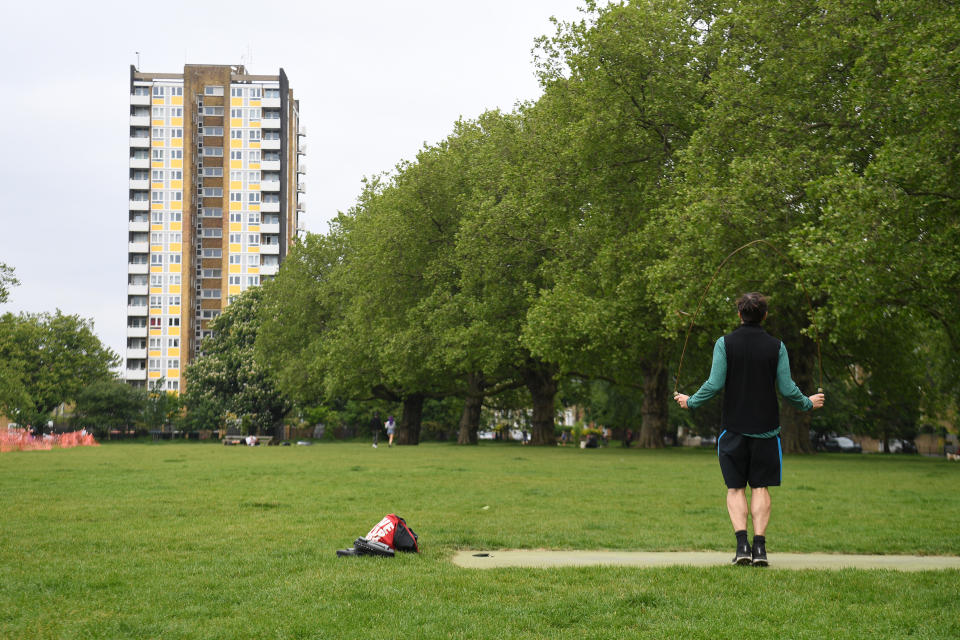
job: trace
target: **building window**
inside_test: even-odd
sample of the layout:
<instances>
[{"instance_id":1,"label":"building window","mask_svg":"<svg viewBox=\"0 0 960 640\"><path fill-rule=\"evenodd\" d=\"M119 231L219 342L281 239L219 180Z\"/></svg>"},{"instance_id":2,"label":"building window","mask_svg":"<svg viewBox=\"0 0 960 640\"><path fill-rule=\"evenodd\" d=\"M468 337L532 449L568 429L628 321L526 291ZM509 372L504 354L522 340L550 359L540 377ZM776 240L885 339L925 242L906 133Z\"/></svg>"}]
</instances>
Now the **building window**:
<instances>
[{"instance_id":1,"label":"building window","mask_svg":"<svg viewBox=\"0 0 960 640\"><path fill-rule=\"evenodd\" d=\"M222 273L221 269L202 269L202 277L208 279L219 279Z\"/></svg>"},{"instance_id":2,"label":"building window","mask_svg":"<svg viewBox=\"0 0 960 640\"><path fill-rule=\"evenodd\" d=\"M235 191L230 193L230 201L233 202L241 202L242 200L242 192L237 192Z\"/></svg>"},{"instance_id":3,"label":"building window","mask_svg":"<svg viewBox=\"0 0 960 640\"><path fill-rule=\"evenodd\" d=\"M258 129L249 129L249 141L253 142L256 141L260 141L261 137L261 131Z\"/></svg>"},{"instance_id":4,"label":"building window","mask_svg":"<svg viewBox=\"0 0 960 640\"><path fill-rule=\"evenodd\" d=\"M151 274L150 279L150 285L154 287L161 287L163 284L163 274Z\"/></svg>"},{"instance_id":5,"label":"building window","mask_svg":"<svg viewBox=\"0 0 960 640\"><path fill-rule=\"evenodd\" d=\"M202 237L207 238L222 238L222 228L203 228L202 233Z\"/></svg>"},{"instance_id":6,"label":"building window","mask_svg":"<svg viewBox=\"0 0 960 640\"><path fill-rule=\"evenodd\" d=\"M154 86L153 89L153 95L156 97L162 97L164 94L164 87L162 86Z\"/></svg>"},{"instance_id":7,"label":"building window","mask_svg":"<svg viewBox=\"0 0 960 640\"><path fill-rule=\"evenodd\" d=\"M255 203L260 204L260 199L261 193L254 191L248 193L248 203Z\"/></svg>"},{"instance_id":8,"label":"building window","mask_svg":"<svg viewBox=\"0 0 960 640\"><path fill-rule=\"evenodd\" d=\"M239 244L242 240L242 234L238 233L230 233L229 236L229 242L232 244Z\"/></svg>"},{"instance_id":9,"label":"building window","mask_svg":"<svg viewBox=\"0 0 960 640\"><path fill-rule=\"evenodd\" d=\"M259 285L259 276L255 275L249 275L251 276L247 276L247 285L250 286L255 286Z\"/></svg>"},{"instance_id":10,"label":"building window","mask_svg":"<svg viewBox=\"0 0 960 640\"><path fill-rule=\"evenodd\" d=\"M173 254L169 254L169 263L172 264L180 264L181 262L181 255L177 253L171 253Z\"/></svg>"},{"instance_id":11,"label":"building window","mask_svg":"<svg viewBox=\"0 0 960 640\"><path fill-rule=\"evenodd\" d=\"M204 126L203 129L203 136L214 136L223 137L223 126Z\"/></svg>"},{"instance_id":12,"label":"building window","mask_svg":"<svg viewBox=\"0 0 960 640\"><path fill-rule=\"evenodd\" d=\"M242 222L242 213L238 212L231 212L229 217L229 221L233 223L238 223Z\"/></svg>"},{"instance_id":13,"label":"building window","mask_svg":"<svg viewBox=\"0 0 960 640\"><path fill-rule=\"evenodd\" d=\"M224 116L224 110L223 106L205 106L203 111L203 115L208 116Z\"/></svg>"},{"instance_id":14,"label":"building window","mask_svg":"<svg viewBox=\"0 0 960 640\"><path fill-rule=\"evenodd\" d=\"M180 367L180 362L178 358L176 359L172 359L168 360L168 363L167 368L172 369L179 369Z\"/></svg>"},{"instance_id":15,"label":"building window","mask_svg":"<svg viewBox=\"0 0 960 640\"><path fill-rule=\"evenodd\" d=\"M221 296L221 289L201 289L201 298L210 299L219 299Z\"/></svg>"},{"instance_id":16,"label":"building window","mask_svg":"<svg viewBox=\"0 0 960 640\"><path fill-rule=\"evenodd\" d=\"M230 134L231 139L242 139L242 135L243 131L242 129L232 129L231 132L231 136Z\"/></svg>"},{"instance_id":17,"label":"building window","mask_svg":"<svg viewBox=\"0 0 960 640\"><path fill-rule=\"evenodd\" d=\"M170 218L171 222L178 222L182 221L182 212L175 211L170 213Z\"/></svg>"},{"instance_id":18,"label":"building window","mask_svg":"<svg viewBox=\"0 0 960 640\"><path fill-rule=\"evenodd\" d=\"M174 149L170 150L170 157L173 159L182 159L183 157L183 150L181 149Z\"/></svg>"},{"instance_id":19,"label":"building window","mask_svg":"<svg viewBox=\"0 0 960 640\"><path fill-rule=\"evenodd\" d=\"M242 151L238 150L232 150L230 153L230 159L233 160L242 160Z\"/></svg>"},{"instance_id":20,"label":"building window","mask_svg":"<svg viewBox=\"0 0 960 640\"><path fill-rule=\"evenodd\" d=\"M248 234L248 246L258 246L260 243L260 234Z\"/></svg>"},{"instance_id":21,"label":"building window","mask_svg":"<svg viewBox=\"0 0 960 640\"><path fill-rule=\"evenodd\" d=\"M150 318L150 327L153 328L161 327L162 325L162 320L160 317L154 316Z\"/></svg>"},{"instance_id":22,"label":"building window","mask_svg":"<svg viewBox=\"0 0 960 640\"><path fill-rule=\"evenodd\" d=\"M161 348L161 337L149 337L149 348L152 350Z\"/></svg>"},{"instance_id":23,"label":"building window","mask_svg":"<svg viewBox=\"0 0 960 640\"><path fill-rule=\"evenodd\" d=\"M203 258L222 258L222 249L217 248L215 249L203 249Z\"/></svg>"},{"instance_id":24,"label":"building window","mask_svg":"<svg viewBox=\"0 0 960 640\"><path fill-rule=\"evenodd\" d=\"M222 217L222 209L218 207L202 207L202 217L217 218Z\"/></svg>"},{"instance_id":25,"label":"building window","mask_svg":"<svg viewBox=\"0 0 960 640\"><path fill-rule=\"evenodd\" d=\"M167 319L167 323L169 327L179 327L180 325L180 318L178 317L170 317Z\"/></svg>"},{"instance_id":26,"label":"building window","mask_svg":"<svg viewBox=\"0 0 960 640\"><path fill-rule=\"evenodd\" d=\"M181 86L174 86L171 91L171 95L178 96L182 96L183 94L183 87Z\"/></svg>"},{"instance_id":27,"label":"building window","mask_svg":"<svg viewBox=\"0 0 960 640\"><path fill-rule=\"evenodd\" d=\"M231 254L229 257L229 264L234 265L234 264L238 265L241 264L241 256L238 254Z\"/></svg>"},{"instance_id":28,"label":"building window","mask_svg":"<svg viewBox=\"0 0 960 640\"><path fill-rule=\"evenodd\" d=\"M203 190L203 197L222 197L223 193L222 187L204 187Z\"/></svg>"},{"instance_id":29,"label":"building window","mask_svg":"<svg viewBox=\"0 0 960 640\"><path fill-rule=\"evenodd\" d=\"M248 212L248 224L260 224L260 212Z\"/></svg>"},{"instance_id":30,"label":"building window","mask_svg":"<svg viewBox=\"0 0 960 640\"><path fill-rule=\"evenodd\" d=\"M162 203L164 200L164 193L161 191L153 191L152 194L152 201L156 203Z\"/></svg>"},{"instance_id":31,"label":"building window","mask_svg":"<svg viewBox=\"0 0 960 640\"><path fill-rule=\"evenodd\" d=\"M223 167L203 167L203 177L223 177Z\"/></svg>"},{"instance_id":32,"label":"building window","mask_svg":"<svg viewBox=\"0 0 960 640\"><path fill-rule=\"evenodd\" d=\"M217 147L205 146L203 150L203 156L208 157L223 157L223 147Z\"/></svg>"},{"instance_id":33,"label":"building window","mask_svg":"<svg viewBox=\"0 0 960 640\"><path fill-rule=\"evenodd\" d=\"M181 303L181 296L177 295L168 296L168 306L179 306Z\"/></svg>"},{"instance_id":34,"label":"building window","mask_svg":"<svg viewBox=\"0 0 960 640\"><path fill-rule=\"evenodd\" d=\"M234 97L242 97L243 95L243 91L241 87L231 87L231 96Z\"/></svg>"},{"instance_id":35,"label":"building window","mask_svg":"<svg viewBox=\"0 0 960 640\"><path fill-rule=\"evenodd\" d=\"M263 94L264 98L280 98L280 90L277 88L265 88Z\"/></svg>"},{"instance_id":36,"label":"building window","mask_svg":"<svg viewBox=\"0 0 960 640\"><path fill-rule=\"evenodd\" d=\"M224 96L224 90L223 86L206 86L204 91L204 95L211 96Z\"/></svg>"},{"instance_id":37,"label":"building window","mask_svg":"<svg viewBox=\"0 0 960 640\"><path fill-rule=\"evenodd\" d=\"M241 276L237 275L231 275L228 279L228 284L233 285L240 285L241 283Z\"/></svg>"},{"instance_id":38,"label":"building window","mask_svg":"<svg viewBox=\"0 0 960 640\"><path fill-rule=\"evenodd\" d=\"M177 380L169 380L166 382L167 388L167 390L174 391L178 391L179 385L179 381Z\"/></svg>"},{"instance_id":39,"label":"building window","mask_svg":"<svg viewBox=\"0 0 960 640\"><path fill-rule=\"evenodd\" d=\"M247 257L248 266L255 266L253 267L259 266L260 262L259 261L259 254L249 254Z\"/></svg>"},{"instance_id":40,"label":"building window","mask_svg":"<svg viewBox=\"0 0 960 640\"><path fill-rule=\"evenodd\" d=\"M160 359L150 359L148 364L148 368L152 371L159 371L160 369L161 363Z\"/></svg>"},{"instance_id":41,"label":"building window","mask_svg":"<svg viewBox=\"0 0 960 640\"><path fill-rule=\"evenodd\" d=\"M150 261L152 265L163 265L163 254L153 253L150 257Z\"/></svg>"}]
</instances>

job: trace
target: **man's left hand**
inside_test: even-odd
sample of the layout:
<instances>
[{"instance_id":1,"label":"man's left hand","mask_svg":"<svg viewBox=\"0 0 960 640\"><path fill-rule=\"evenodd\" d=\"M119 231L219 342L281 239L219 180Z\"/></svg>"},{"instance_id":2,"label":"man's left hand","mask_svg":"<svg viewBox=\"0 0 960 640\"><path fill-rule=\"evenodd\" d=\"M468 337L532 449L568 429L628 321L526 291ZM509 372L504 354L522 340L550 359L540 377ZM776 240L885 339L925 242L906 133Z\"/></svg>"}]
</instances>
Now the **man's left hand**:
<instances>
[{"instance_id":1,"label":"man's left hand","mask_svg":"<svg viewBox=\"0 0 960 640\"><path fill-rule=\"evenodd\" d=\"M687 402L690 396L686 395L677 393L674 397L678 404L682 409L689 409Z\"/></svg>"}]
</instances>

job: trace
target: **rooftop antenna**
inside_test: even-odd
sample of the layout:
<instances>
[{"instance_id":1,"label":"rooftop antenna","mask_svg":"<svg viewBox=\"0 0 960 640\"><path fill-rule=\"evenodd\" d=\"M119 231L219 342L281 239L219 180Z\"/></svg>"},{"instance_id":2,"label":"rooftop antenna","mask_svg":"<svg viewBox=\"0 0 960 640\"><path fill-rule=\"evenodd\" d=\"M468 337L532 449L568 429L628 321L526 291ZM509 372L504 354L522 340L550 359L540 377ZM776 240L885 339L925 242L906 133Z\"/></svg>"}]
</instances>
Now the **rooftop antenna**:
<instances>
[{"instance_id":1,"label":"rooftop antenna","mask_svg":"<svg viewBox=\"0 0 960 640\"><path fill-rule=\"evenodd\" d=\"M137 59L137 71L140 71L140 52L138 51L135 52Z\"/></svg>"}]
</instances>

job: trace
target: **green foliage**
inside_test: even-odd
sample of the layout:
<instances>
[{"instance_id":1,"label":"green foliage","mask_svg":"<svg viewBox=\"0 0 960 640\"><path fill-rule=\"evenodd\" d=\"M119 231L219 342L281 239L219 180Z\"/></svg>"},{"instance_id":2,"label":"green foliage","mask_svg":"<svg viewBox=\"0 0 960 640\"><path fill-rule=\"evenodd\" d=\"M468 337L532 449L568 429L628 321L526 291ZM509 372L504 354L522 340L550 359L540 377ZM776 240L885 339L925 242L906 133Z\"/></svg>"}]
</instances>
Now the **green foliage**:
<instances>
[{"instance_id":1,"label":"green foliage","mask_svg":"<svg viewBox=\"0 0 960 640\"><path fill-rule=\"evenodd\" d=\"M93 382L82 389L77 395L72 420L75 425L87 428L98 438L102 437L112 429L124 427L132 427L144 420L148 398L144 389L134 387L120 380L112 379Z\"/></svg>"},{"instance_id":2,"label":"green foliage","mask_svg":"<svg viewBox=\"0 0 960 640\"><path fill-rule=\"evenodd\" d=\"M13 268L4 263L0 262L0 304L7 302L11 287L19 285L19 281L15 277Z\"/></svg>"},{"instance_id":3,"label":"green foliage","mask_svg":"<svg viewBox=\"0 0 960 640\"><path fill-rule=\"evenodd\" d=\"M183 398L188 414L196 408L198 415L190 419L196 427L199 419L215 421L202 426L217 429L229 416L238 421L243 429L252 433L272 432L291 408L290 402L277 387L267 370L255 359L255 343L261 322L260 309L264 294L262 287L245 290L212 325L214 336L204 341L202 355L189 365L185 371L186 389Z\"/></svg>"},{"instance_id":4,"label":"green foliage","mask_svg":"<svg viewBox=\"0 0 960 640\"><path fill-rule=\"evenodd\" d=\"M3 364L3 373L0 379L0 411L20 424L45 425L50 414L58 405L73 401L86 386L94 382L113 379L111 369L119 364L119 359L113 351L102 344L93 331L93 323L74 315L64 315L58 310L53 314L7 313L0 317L0 360Z\"/></svg>"}]
</instances>

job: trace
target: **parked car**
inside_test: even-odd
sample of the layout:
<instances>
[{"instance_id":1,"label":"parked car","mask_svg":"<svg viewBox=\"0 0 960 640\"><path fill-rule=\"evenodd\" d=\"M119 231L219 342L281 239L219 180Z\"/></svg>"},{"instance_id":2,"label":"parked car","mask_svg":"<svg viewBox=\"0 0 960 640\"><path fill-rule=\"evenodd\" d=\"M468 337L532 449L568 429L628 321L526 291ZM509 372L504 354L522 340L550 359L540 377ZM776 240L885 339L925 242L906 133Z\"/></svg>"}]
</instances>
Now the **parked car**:
<instances>
[{"instance_id":1,"label":"parked car","mask_svg":"<svg viewBox=\"0 0 960 640\"><path fill-rule=\"evenodd\" d=\"M860 444L856 443L848 437L839 436L827 438L823 443L823 449L828 452L862 453L862 449Z\"/></svg>"}]
</instances>

